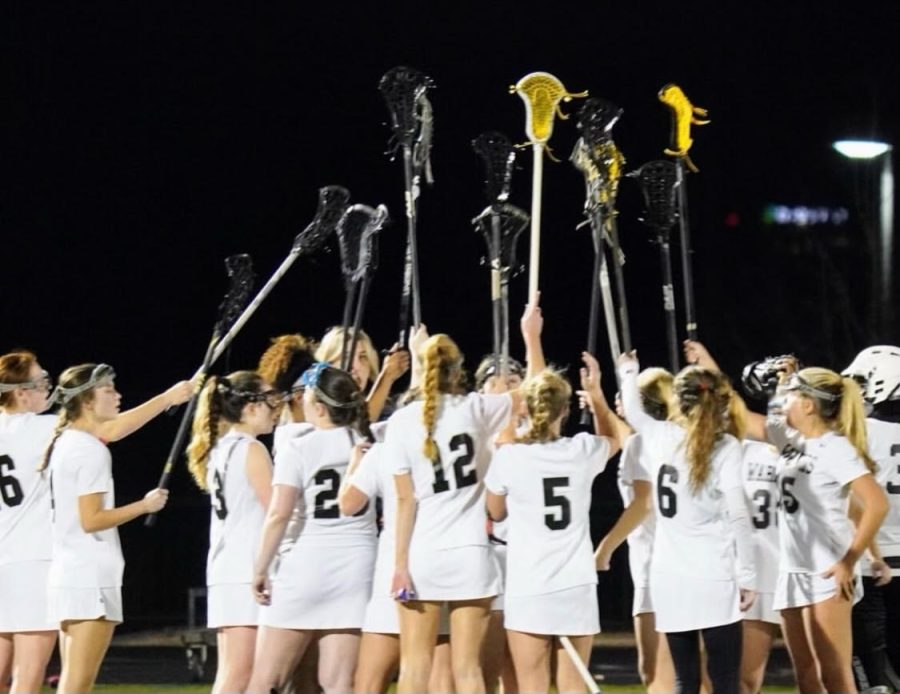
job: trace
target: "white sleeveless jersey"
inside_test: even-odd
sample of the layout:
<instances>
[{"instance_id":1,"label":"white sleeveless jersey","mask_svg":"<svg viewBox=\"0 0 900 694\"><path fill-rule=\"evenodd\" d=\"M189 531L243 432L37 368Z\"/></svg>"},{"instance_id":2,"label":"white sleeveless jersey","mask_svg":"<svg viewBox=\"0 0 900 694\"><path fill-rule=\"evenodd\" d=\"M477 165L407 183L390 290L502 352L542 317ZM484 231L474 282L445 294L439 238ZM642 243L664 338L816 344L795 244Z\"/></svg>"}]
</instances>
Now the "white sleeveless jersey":
<instances>
[{"instance_id":1,"label":"white sleeveless jersey","mask_svg":"<svg viewBox=\"0 0 900 694\"><path fill-rule=\"evenodd\" d=\"M78 505L79 497L94 494L102 494L102 509L107 510L115 508L115 492L109 450L99 439L83 431L69 428L64 431L57 440L49 462L51 493L53 551L47 585L53 587L76 588L121 588L124 563L117 527L88 534L82 528Z\"/></svg>"},{"instance_id":2,"label":"white sleeveless jersey","mask_svg":"<svg viewBox=\"0 0 900 694\"><path fill-rule=\"evenodd\" d=\"M635 476L641 468L640 463L641 448L639 435L635 434L628 437L623 447L619 462L617 484L624 507L628 507L634 500L634 489L633 484ZM627 540L630 552L638 552L649 559L654 537L656 521L655 516L651 514L633 531L629 534Z\"/></svg>"},{"instance_id":3,"label":"white sleeveless jersey","mask_svg":"<svg viewBox=\"0 0 900 694\"><path fill-rule=\"evenodd\" d=\"M778 473L779 457L777 450L768 443L746 440L743 443L743 459L741 471L745 494L750 510L755 563L758 577L758 591L765 593L774 593L777 579L779 558L778 501L779 497L777 477Z\"/></svg>"},{"instance_id":4,"label":"white sleeveless jersey","mask_svg":"<svg viewBox=\"0 0 900 694\"><path fill-rule=\"evenodd\" d=\"M625 364L620 370L623 404L628 421L641 436L641 453L635 478L653 482L656 523L651 574L663 573L710 580L736 580L741 588L757 589L757 579L750 536L751 527L741 479L741 446L733 436L723 435L712 451L708 479L698 492L691 490L686 452L686 431L673 422L655 420L642 410L637 383L637 364Z\"/></svg>"},{"instance_id":5,"label":"white sleeveless jersey","mask_svg":"<svg viewBox=\"0 0 900 694\"><path fill-rule=\"evenodd\" d=\"M377 553L372 590L374 595L383 597L390 594L390 587L394 569L395 554L396 492L391 462L386 453L386 446L381 443L376 443L366 453L350 480L350 484L366 495L369 499L370 506L374 504L377 496L382 499L382 531L378 536Z\"/></svg>"},{"instance_id":6,"label":"white sleeveless jersey","mask_svg":"<svg viewBox=\"0 0 900 694\"><path fill-rule=\"evenodd\" d=\"M606 439L581 432L574 437L543 443L503 445L497 449L485 480L486 488L494 494L506 496L508 518L506 596L515 597L546 594L578 586L597 583L590 532L589 514L593 479L606 467L609 447Z\"/></svg>"},{"instance_id":7,"label":"white sleeveless jersey","mask_svg":"<svg viewBox=\"0 0 900 694\"><path fill-rule=\"evenodd\" d=\"M273 442L273 455L277 456L280 451L286 448L292 439L300 437L312 432L316 429L312 424L305 422L289 422L277 426L274 431Z\"/></svg>"},{"instance_id":8,"label":"white sleeveless jersey","mask_svg":"<svg viewBox=\"0 0 900 694\"><path fill-rule=\"evenodd\" d=\"M292 440L287 447L279 452L276 458L273 483L295 487L300 491L295 512L301 523L294 546L347 546L372 544L375 540L374 503L369 504L360 514L350 517L340 515L338 504L338 494L349 464L352 447L362 439L349 426L327 429L317 429L306 435Z\"/></svg>"},{"instance_id":9,"label":"white sleeveless jersey","mask_svg":"<svg viewBox=\"0 0 900 694\"><path fill-rule=\"evenodd\" d=\"M900 424L869 418L867 422L868 453L877 465L876 479L885 490L889 501L889 511L877 533L876 539L883 557L891 567L893 576L900 577ZM872 574L866 560L863 565L864 576Z\"/></svg>"},{"instance_id":10,"label":"white sleeveless jersey","mask_svg":"<svg viewBox=\"0 0 900 694\"><path fill-rule=\"evenodd\" d=\"M789 445L782 451L778 473L780 496L779 520L781 557L780 573L823 573L844 556L852 541L854 533L853 525L848 517L849 483L868 472L867 468L847 439L830 431L819 438L806 439L803 453Z\"/></svg>"},{"instance_id":11,"label":"white sleeveless jersey","mask_svg":"<svg viewBox=\"0 0 900 694\"><path fill-rule=\"evenodd\" d=\"M8 414L0 413L0 565L22 561L50 560L52 556L51 514L49 475L37 472L58 419L54 416L29 413Z\"/></svg>"},{"instance_id":12,"label":"white sleeveless jersey","mask_svg":"<svg viewBox=\"0 0 900 694\"><path fill-rule=\"evenodd\" d=\"M211 506L210 523L210 543L207 562L207 585L250 583L253 578L253 567L266 511L249 481L247 473L247 462L250 446L263 446L252 435L232 430L218 440L209 457L207 472L207 485L209 490Z\"/></svg>"},{"instance_id":13,"label":"white sleeveless jersey","mask_svg":"<svg viewBox=\"0 0 900 694\"><path fill-rule=\"evenodd\" d=\"M411 474L417 502L416 516L410 546L410 552L429 552L441 549L488 544L483 480L491 457L490 445L496 435L509 420L512 400L509 395L485 395L473 393L466 395L441 395L433 437L439 452L439 460L434 463L425 457L423 450L426 433L422 418L423 402L415 402L394 413L388 421L386 443L394 474Z\"/></svg>"}]
</instances>

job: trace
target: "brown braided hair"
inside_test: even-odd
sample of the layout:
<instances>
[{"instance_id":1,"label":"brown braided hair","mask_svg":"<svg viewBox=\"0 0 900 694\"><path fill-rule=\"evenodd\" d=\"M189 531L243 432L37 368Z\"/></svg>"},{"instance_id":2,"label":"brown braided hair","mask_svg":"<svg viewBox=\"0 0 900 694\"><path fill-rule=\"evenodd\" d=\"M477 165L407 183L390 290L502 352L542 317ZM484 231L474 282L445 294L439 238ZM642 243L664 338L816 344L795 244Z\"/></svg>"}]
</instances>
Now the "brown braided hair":
<instances>
[{"instance_id":1,"label":"brown braided hair","mask_svg":"<svg viewBox=\"0 0 900 694\"><path fill-rule=\"evenodd\" d=\"M260 359L257 371L266 382L271 383L276 390L286 392L292 388L303 372L315 363L314 353L317 346L315 342L299 334L288 334L272 338L271 344L263 354Z\"/></svg>"},{"instance_id":2,"label":"brown braided hair","mask_svg":"<svg viewBox=\"0 0 900 694\"><path fill-rule=\"evenodd\" d=\"M729 427L728 417L733 391L726 377L719 372L696 366L688 366L679 373L674 380L674 388L679 407L679 418L686 430L686 456L689 468L689 486L696 495L708 481L711 469L711 460L715 447Z\"/></svg>"},{"instance_id":3,"label":"brown braided hair","mask_svg":"<svg viewBox=\"0 0 900 694\"><path fill-rule=\"evenodd\" d=\"M424 397L423 420L426 431L423 452L426 457L433 462L438 460L439 455L437 445L433 438L433 434L438 414L441 394L457 392L463 374L462 369L463 356L455 342L447 334L436 334L426 341L422 350L423 375L422 392Z\"/></svg>"}]
</instances>

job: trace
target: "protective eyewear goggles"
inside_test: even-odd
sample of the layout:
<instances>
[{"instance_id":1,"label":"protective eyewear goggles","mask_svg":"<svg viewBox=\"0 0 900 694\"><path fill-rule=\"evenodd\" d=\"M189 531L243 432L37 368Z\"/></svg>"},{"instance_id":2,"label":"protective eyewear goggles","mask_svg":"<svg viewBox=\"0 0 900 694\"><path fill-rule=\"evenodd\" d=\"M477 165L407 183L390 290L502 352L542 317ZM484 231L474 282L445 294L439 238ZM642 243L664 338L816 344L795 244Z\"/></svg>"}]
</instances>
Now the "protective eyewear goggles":
<instances>
[{"instance_id":1,"label":"protective eyewear goggles","mask_svg":"<svg viewBox=\"0 0 900 694\"><path fill-rule=\"evenodd\" d=\"M0 393L4 393L13 391L17 389L50 391L52 387L52 380L47 371L42 371L39 377L25 382L17 383L0 383Z\"/></svg>"},{"instance_id":2,"label":"protective eyewear goggles","mask_svg":"<svg viewBox=\"0 0 900 694\"><path fill-rule=\"evenodd\" d=\"M64 406L75 397L87 391L100 386L112 385L116 375L115 371L112 366L105 364L98 364L93 369L90 376L86 382L80 385L71 387L64 387L58 384L50 397L50 402L58 402Z\"/></svg>"}]
</instances>

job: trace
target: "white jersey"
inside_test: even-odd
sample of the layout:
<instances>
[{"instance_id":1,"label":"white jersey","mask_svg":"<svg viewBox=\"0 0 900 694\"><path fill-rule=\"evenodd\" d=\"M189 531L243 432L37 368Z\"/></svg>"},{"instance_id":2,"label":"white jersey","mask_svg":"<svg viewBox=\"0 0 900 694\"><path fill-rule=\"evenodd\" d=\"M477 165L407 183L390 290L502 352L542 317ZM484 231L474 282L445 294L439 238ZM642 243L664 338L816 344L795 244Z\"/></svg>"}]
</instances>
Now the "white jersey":
<instances>
[{"instance_id":1,"label":"white jersey","mask_svg":"<svg viewBox=\"0 0 900 694\"><path fill-rule=\"evenodd\" d=\"M415 402L394 413L388 421L386 440L394 474L411 474L417 502L416 516L410 546L410 553L488 544L483 480L491 457L490 444L499 431L509 421L512 400L509 395L484 395L474 393L466 395L441 395L433 437L439 452L439 460L434 464L422 453L426 434L423 422L423 402Z\"/></svg>"},{"instance_id":2,"label":"white jersey","mask_svg":"<svg viewBox=\"0 0 900 694\"><path fill-rule=\"evenodd\" d=\"M253 566L265 516L266 510L252 486L247 475L247 461L251 445L263 446L251 435L233 429L218 440L209 457L207 471L207 486L209 490L211 503L210 524L210 542L207 563L207 586L252 582L253 577Z\"/></svg>"},{"instance_id":3,"label":"white jersey","mask_svg":"<svg viewBox=\"0 0 900 694\"><path fill-rule=\"evenodd\" d=\"M382 501L382 530L378 537L377 552L372 591L374 596L389 596L394 567L395 553L395 531L397 502L392 466L383 443L375 443L364 456L349 482L368 497L370 506L374 505L376 497L380 497Z\"/></svg>"},{"instance_id":4,"label":"white jersey","mask_svg":"<svg viewBox=\"0 0 900 694\"><path fill-rule=\"evenodd\" d=\"M124 563L117 527L88 534L83 530L79 512L79 497L94 494L102 494L102 509L107 510L115 508L115 492L109 450L97 437L80 430L68 428L57 439L49 463L52 504L52 524L53 552L48 585L55 588L121 588Z\"/></svg>"},{"instance_id":5,"label":"white jersey","mask_svg":"<svg viewBox=\"0 0 900 694\"><path fill-rule=\"evenodd\" d=\"M48 561L52 558L51 513L49 476L37 472L57 421L55 416L30 413L0 414L0 565L22 561Z\"/></svg>"},{"instance_id":6,"label":"white jersey","mask_svg":"<svg viewBox=\"0 0 900 694\"><path fill-rule=\"evenodd\" d=\"M686 431L674 422L655 420L642 410L637 383L637 364L627 364L620 368L623 404L627 420L641 436L641 453L635 478L654 483L656 525L651 574L674 574L687 577L721 581L736 580L741 588L756 589L757 581L750 538L751 528L741 480L741 446L734 437L724 434L713 449L707 481L696 493L689 484L690 467L686 457Z\"/></svg>"},{"instance_id":7,"label":"white jersey","mask_svg":"<svg viewBox=\"0 0 900 694\"><path fill-rule=\"evenodd\" d=\"M781 554L779 572L784 573L823 573L842 558L851 544L854 533L853 525L848 516L849 500L848 483L868 473L867 468L847 439L833 432L829 432L820 437L805 440L802 452L792 446L783 448L779 464L778 479L780 494L779 526Z\"/></svg>"},{"instance_id":8,"label":"white jersey","mask_svg":"<svg viewBox=\"0 0 900 694\"><path fill-rule=\"evenodd\" d=\"M485 481L485 487L494 494L506 496L508 515L507 575L504 593L509 598L545 594L579 586L597 583L590 532L589 515L593 480L606 466L609 449L606 439L581 432L573 438L562 438L545 443L503 445L496 451Z\"/></svg>"},{"instance_id":9,"label":"white jersey","mask_svg":"<svg viewBox=\"0 0 900 694\"><path fill-rule=\"evenodd\" d=\"M635 476L641 468L640 463L641 447L640 436L636 434L628 437L623 447L619 462L617 484L624 507L628 507L634 500L634 486ZM644 558L648 567L651 555L656 523L654 515L648 515L646 519L634 530L628 536L629 553L636 553Z\"/></svg>"},{"instance_id":10,"label":"white jersey","mask_svg":"<svg viewBox=\"0 0 900 694\"><path fill-rule=\"evenodd\" d=\"M764 593L774 593L778 573L779 551L779 537L777 507L779 498L777 477L779 461L778 450L769 444L757 441L745 440L743 444L743 458L741 472L745 494L750 510L755 563L758 577L758 591Z\"/></svg>"},{"instance_id":11,"label":"white jersey","mask_svg":"<svg viewBox=\"0 0 900 694\"><path fill-rule=\"evenodd\" d=\"M360 513L351 517L341 516L338 504L338 494L348 467L352 448L362 438L349 427L336 427L327 429L317 429L311 433L291 441L287 447L279 452L276 458L273 484L287 485L299 490L296 510L301 523L294 546L342 546L369 545L375 543L374 502ZM290 551L282 561L290 561Z\"/></svg>"},{"instance_id":12,"label":"white jersey","mask_svg":"<svg viewBox=\"0 0 900 694\"><path fill-rule=\"evenodd\" d=\"M891 566L893 577L900 577L900 424L869 418L867 422L867 438L869 455L877 465L876 478L888 495L889 511L878 531L876 539L884 559ZM863 561L863 575L870 575L871 571L867 561Z\"/></svg>"},{"instance_id":13,"label":"white jersey","mask_svg":"<svg viewBox=\"0 0 900 694\"><path fill-rule=\"evenodd\" d=\"M286 449L291 440L310 433L316 429L312 424L305 422L289 422L277 426L274 431L273 440L273 455L277 456L280 451Z\"/></svg>"}]
</instances>

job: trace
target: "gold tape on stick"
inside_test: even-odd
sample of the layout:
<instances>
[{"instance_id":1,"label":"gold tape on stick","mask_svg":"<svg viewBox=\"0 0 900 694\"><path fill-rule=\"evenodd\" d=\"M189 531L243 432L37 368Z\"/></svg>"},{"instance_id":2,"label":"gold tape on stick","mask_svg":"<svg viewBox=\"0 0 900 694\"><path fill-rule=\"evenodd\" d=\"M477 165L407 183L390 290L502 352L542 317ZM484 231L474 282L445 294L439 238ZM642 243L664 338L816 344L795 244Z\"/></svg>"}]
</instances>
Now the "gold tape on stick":
<instances>
[{"instance_id":1,"label":"gold tape on stick","mask_svg":"<svg viewBox=\"0 0 900 694\"><path fill-rule=\"evenodd\" d=\"M672 110L672 127L669 147L664 150L665 154L683 159L688 168L693 172L697 172L698 168L694 165L688 153L693 143L691 135L691 125L706 125L711 121L705 118L708 114L707 110L693 105L680 87L672 82L662 87L658 94L658 99Z\"/></svg>"},{"instance_id":2,"label":"gold tape on stick","mask_svg":"<svg viewBox=\"0 0 900 694\"><path fill-rule=\"evenodd\" d=\"M572 93L568 92L560 80L550 73L538 71L530 73L519 80L516 84L509 87L510 93L516 93L522 98L526 108L526 134L531 144L539 144L550 153L547 144L552 134L554 120L557 115L563 120L569 117L560 110L560 101L568 102L575 98L587 97L588 92Z\"/></svg>"}]
</instances>

